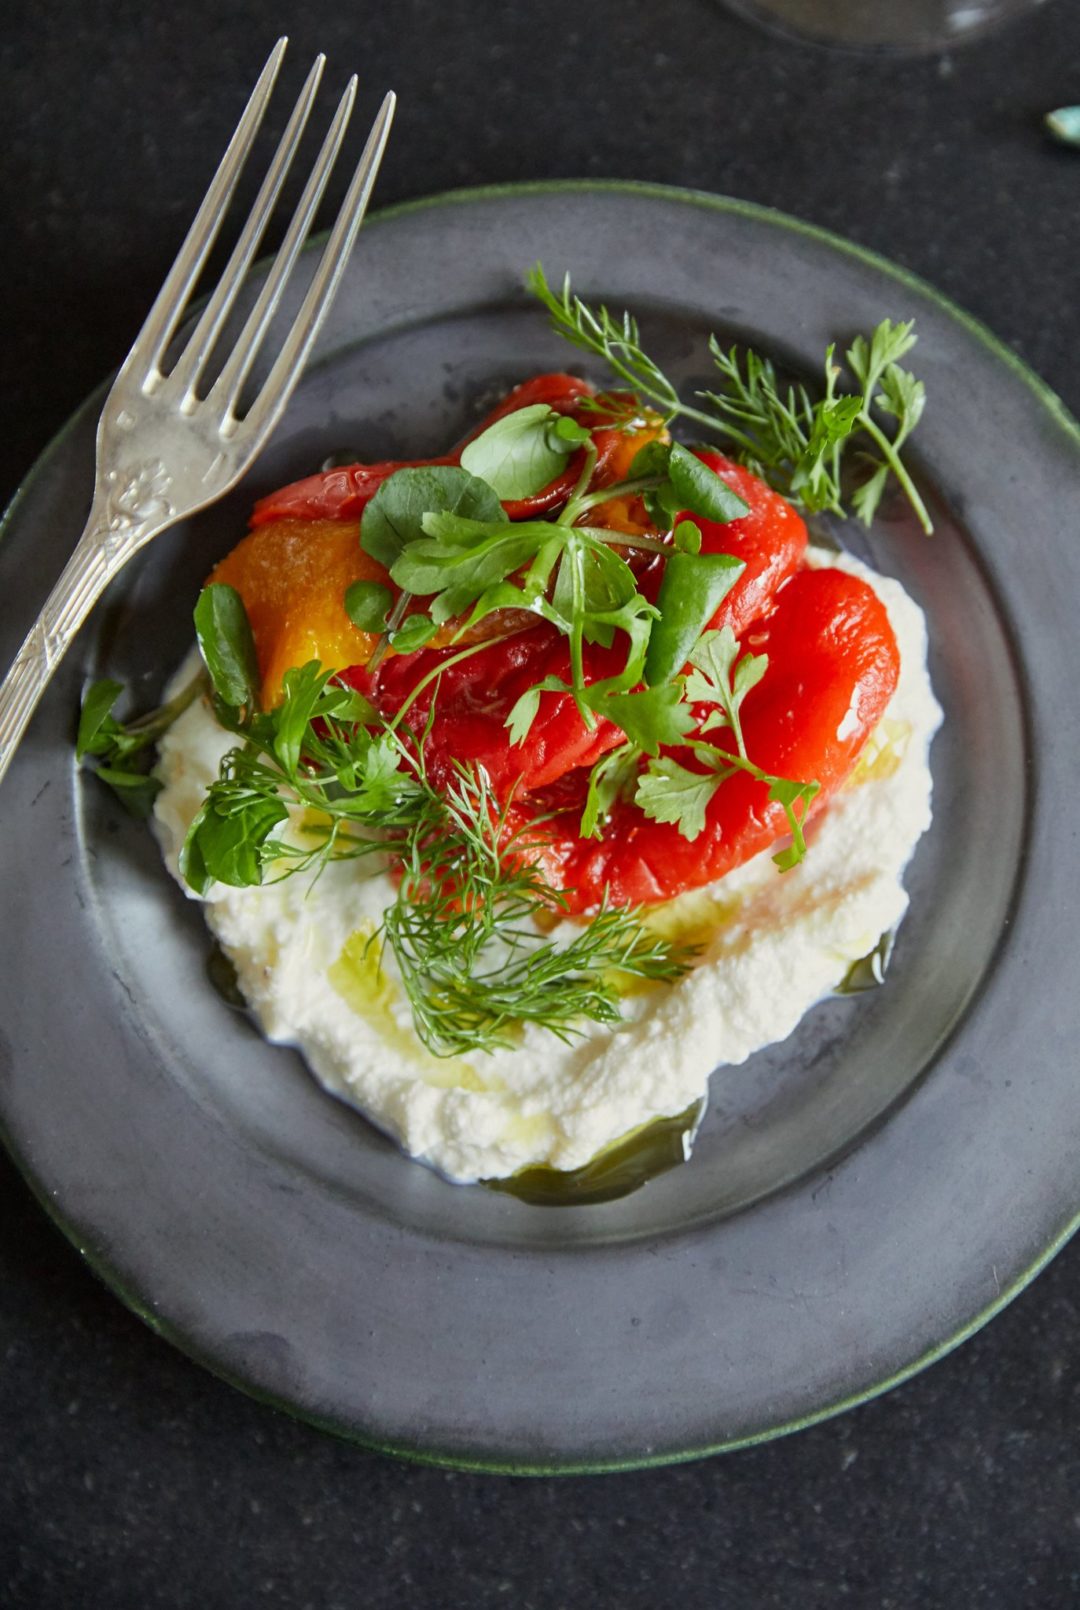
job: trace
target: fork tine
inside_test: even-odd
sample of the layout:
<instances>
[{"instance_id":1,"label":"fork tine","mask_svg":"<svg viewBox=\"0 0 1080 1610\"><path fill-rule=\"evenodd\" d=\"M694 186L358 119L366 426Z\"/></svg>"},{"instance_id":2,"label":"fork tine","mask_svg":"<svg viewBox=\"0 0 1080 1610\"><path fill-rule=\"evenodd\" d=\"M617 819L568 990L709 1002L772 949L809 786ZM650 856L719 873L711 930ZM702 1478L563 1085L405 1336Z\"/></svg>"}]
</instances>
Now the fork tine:
<instances>
[{"instance_id":1,"label":"fork tine","mask_svg":"<svg viewBox=\"0 0 1080 1610\"><path fill-rule=\"evenodd\" d=\"M281 416L335 295L366 210L386 146L396 106L396 96L390 91L384 98L307 293L280 352L248 414L241 423L241 430L260 443Z\"/></svg>"},{"instance_id":2,"label":"fork tine","mask_svg":"<svg viewBox=\"0 0 1080 1610\"><path fill-rule=\"evenodd\" d=\"M285 285L311 225L342 143L355 100L358 79L353 75L349 80L327 132L318 156L276 256L235 345L207 399L220 413L227 426L233 416L242 389L283 293Z\"/></svg>"},{"instance_id":3,"label":"fork tine","mask_svg":"<svg viewBox=\"0 0 1080 1610\"><path fill-rule=\"evenodd\" d=\"M161 358L217 234L229 202L264 115L287 44L287 37L277 42L266 63L211 184L172 267L150 311L128 359L129 365L136 354L144 367L144 382L154 383L158 377Z\"/></svg>"},{"instance_id":4,"label":"fork tine","mask_svg":"<svg viewBox=\"0 0 1080 1610\"><path fill-rule=\"evenodd\" d=\"M237 295L243 278L255 254L288 172L311 111L325 64L325 56L319 53L313 64L236 245L182 354L168 377L171 389L182 392L181 408L187 410L194 401L194 390L206 362Z\"/></svg>"}]
</instances>

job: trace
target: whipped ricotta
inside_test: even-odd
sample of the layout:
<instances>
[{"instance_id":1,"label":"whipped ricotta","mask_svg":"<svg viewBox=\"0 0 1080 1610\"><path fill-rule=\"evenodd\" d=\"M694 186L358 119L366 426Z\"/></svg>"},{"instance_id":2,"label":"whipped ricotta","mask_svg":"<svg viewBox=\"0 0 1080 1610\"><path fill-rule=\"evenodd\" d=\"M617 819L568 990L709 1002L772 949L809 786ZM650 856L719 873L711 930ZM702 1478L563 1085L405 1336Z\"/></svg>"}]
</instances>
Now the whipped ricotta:
<instances>
[{"instance_id":1,"label":"whipped ricotta","mask_svg":"<svg viewBox=\"0 0 1080 1610\"><path fill-rule=\"evenodd\" d=\"M301 874L247 890L215 885L205 903L206 921L235 966L240 987L268 1040L296 1045L326 1089L358 1108L412 1154L458 1182L506 1176L528 1165L574 1170L645 1122L685 1111L704 1096L713 1070L743 1062L757 1049L782 1039L903 916L908 903L902 873L931 817L930 741L942 717L927 674L925 617L901 586L848 558L811 550L810 564L836 566L864 576L883 600L900 647L901 669L897 690L848 783L807 830L809 854L797 868L780 875L767 851L707 888L690 892L656 909L649 920L660 932L691 937L703 947L700 963L677 984L650 987L625 998L623 1021L615 1028L587 1024L581 1038L568 1045L530 1024L512 1049L460 1059L437 1059L419 1044L390 952L368 943L395 891L386 873L363 874L352 861L326 866L314 886ZM160 744L156 829L173 876L185 833L234 738L218 726L207 703L195 703L177 721Z\"/></svg>"}]
</instances>

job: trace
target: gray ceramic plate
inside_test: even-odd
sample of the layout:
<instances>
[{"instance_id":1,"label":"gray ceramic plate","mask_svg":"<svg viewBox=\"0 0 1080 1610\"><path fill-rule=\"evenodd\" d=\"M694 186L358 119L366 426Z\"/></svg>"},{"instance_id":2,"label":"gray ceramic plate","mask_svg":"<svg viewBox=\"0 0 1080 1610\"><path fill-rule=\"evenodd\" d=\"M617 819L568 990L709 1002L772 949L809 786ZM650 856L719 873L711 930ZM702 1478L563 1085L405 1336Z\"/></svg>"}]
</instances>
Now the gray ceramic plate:
<instances>
[{"instance_id":1,"label":"gray ceramic plate","mask_svg":"<svg viewBox=\"0 0 1080 1610\"><path fill-rule=\"evenodd\" d=\"M1078 746L1080 547L1073 539L1080 435L1051 394L987 333L912 277L825 234L748 205L658 188L575 184L467 193L400 208L369 223L329 332L280 432L242 492L148 551L101 607L49 694L4 789L0 876L6 933L0 1107L8 1145L49 1209L94 1266L151 1325L230 1380L311 1420L387 1449L466 1465L519 1470L595 1469L691 1456L789 1430L883 1389L954 1345L1020 1288L1073 1229L1080 1200L1080 999L1075 980L1079 843L1071 818ZM704 374L706 332L743 335L793 363L816 368L826 344L889 316L919 320L918 365L930 394L918 459L940 526L930 542L889 511L867 544L874 563L905 580L931 617L934 677L948 720L933 749L937 815L909 873L912 903L886 989L817 1008L791 1041L715 1078L712 1107L691 1163L611 1205L555 1210L441 1182L316 1088L293 1052L270 1048L207 987L202 921L163 875L151 837L73 770L70 737L82 678L108 669L149 702L185 649L198 581L242 529L251 499L345 447L374 458L437 452L510 381L573 361L519 291L523 267L539 258L590 294L638 309L657 355L687 383ZM88 494L95 398L46 453L11 512L0 552L1 654L9 657L70 545Z\"/></svg>"}]
</instances>

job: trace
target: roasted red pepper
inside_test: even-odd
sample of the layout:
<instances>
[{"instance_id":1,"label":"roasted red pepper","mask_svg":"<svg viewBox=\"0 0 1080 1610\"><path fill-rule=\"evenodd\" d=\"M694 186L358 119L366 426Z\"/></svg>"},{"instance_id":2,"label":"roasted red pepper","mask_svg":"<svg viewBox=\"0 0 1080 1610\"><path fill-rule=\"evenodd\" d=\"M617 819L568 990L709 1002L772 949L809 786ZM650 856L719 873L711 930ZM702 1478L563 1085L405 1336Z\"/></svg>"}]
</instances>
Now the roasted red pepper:
<instances>
[{"instance_id":1,"label":"roasted red pepper","mask_svg":"<svg viewBox=\"0 0 1080 1610\"><path fill-rule=\"evenodd\" d=\"M254 507L250 522L253 527L281 519L357 520L383 481L400 468L456 464L464 447L497 420L516 410L543 402L559 413L570 414L589 426L597 423L596 411L580 409L581 398L594 396L594 388L579 378L562 372L539 375L515 388L451 453L432 459L359 464L329 470L293 483L261 499ZM581 451L569 456L566 469L551 484L529 498L503 502L509 519L534 518L565 501L574 488L583 463ZM618 431L599 428L593 433L598 452L596 484L603 484L608 463L626 437Z\"/></svg>"},{"instance_id":2,"label":"roasted red pepper","mask_svg":"<svg viewBox=\"0 0 1080 1610\"><path fill-rule=\"evenodd\" d=\"M390 717L434 667L448 665L437 685L433 682L410 707L405 721L416 735L426 729L425 762L436 785L451 779L455 762L483 766L501 800L510 800L514 825L545 817L544 871L575 913L588 914L605 899L617 905L657 902L714 880L784 835L784 807L767 799L768 786L743 773L723 781L708 807L704 832L690 842L674 826L651 821L629 800L616 805L599 840L581 840L579 828L591 764L625 739L620 729L603 719L588 728L570 695L545 691L527 739L511 746L506 720L520 696L544 678L571 679L567 639L542 621L451 666L452 648L386 658L373 676L362 665L342 674ZM749 757L766 773L821 785L812 809L819 809L846 777L895 688L899 656L883 605L867 584L843 571L802 569L807 539L804 523L791 506L751 473L714 452L698 455L745 499L750 512L724 525L695 518L702 534L701 552L731 554L746 566L711 623L731 626L748 650L769 655L768 671L741 707ZM252 525L320 520L356 522L374 492L401 464L395 462L330 471L286 487L257 504ZM607 428L596 410L581 407L592 388L572 375L540 375L512 392L468 438L515 409L542 402L589 425L598 452L594 487L626 478L633 455L658 427L633 435ZM578 481L583 460L579 450L555 481L530 498L502 505L511 519L538 517L565 501ZM621 671L627 646L618 632L610 648L586 644L583 670L589 683ZM591 518L631 530L649 529L639 498L595 508ZM639 554L632 558L642 593L655 602L664 570L664 557ZM690 770L706 765L687 748L671 751ZM458 463L464 442L449 455L422 463Z\"/></svg>"},{"instance_id":3,"label":"roasted red pepper","mask_svg":"<svg viewBox=\"0 0 1080 1610\"><path fill-rule=\"evenodd\" d=\"M780 593L773 612L744 639L753 652L768 654L769 666L761 682L745 698L740 717L749 756L764 771L791 779L816 780L821 786L810 811L819 810L849 774L865 741L881 717L899 678L899 655L885 608L868 584L844 571L801 570ZM570 911L583 913L596 909L605 897L615 906L654 903L715 880L778 840L786 832L783 807L767 800L768 787L745 773L726 780L708 806L705 830L690 842L674 826L651 821L631 802L616 804L599 841L580 839L578 829L585 791L584 774L567 777L554 789L523 803L522 818L552 810L560 813L544 827L551 840L541 860L552 885L565 891ZM674 752L689 769L705 770L689 751Z\"/></svg>"},{"instance_id":4,"label":"roasted red pepper","mask_svg":"<svg viewBox=\"0 0 1080 1610\"><path fill-rule=\"evenodd\" d=\"M571 696L548 691L542 695L537 717L524 743L511 746L505 723L517 699L540 680L552 676L570 681L568 639L544 622L507 641L495 643L445 672L439 682L434 720L424 746L430 773L438 784L450 773L454 760L484 765L497 792L505 798L513 784L521 791L544 788L572 769L588 766L625 739L622 731L604 718L587 728ZM723 601L712 625L730 625L738 636L762 612L779 586L793 573L803 556L807 542L805 524L791 506L753 475L716 454L702 453L702 458L726 478L750 506L750 513L725 525L701 520L702 552L725 552L745 562L745 569ZM389 717L397 711L418 682L452 654L441 649L387 659L372 678L356 667L346 675ZM626 643L617 636L611 649L586 644L583 665L587 684L618 673L625 661ZM427 722L435 683L410 708L406 720L419 733ZM642 593L655 600L665 561L658 559L638 576Z\"/></svg>"}]
</instances>

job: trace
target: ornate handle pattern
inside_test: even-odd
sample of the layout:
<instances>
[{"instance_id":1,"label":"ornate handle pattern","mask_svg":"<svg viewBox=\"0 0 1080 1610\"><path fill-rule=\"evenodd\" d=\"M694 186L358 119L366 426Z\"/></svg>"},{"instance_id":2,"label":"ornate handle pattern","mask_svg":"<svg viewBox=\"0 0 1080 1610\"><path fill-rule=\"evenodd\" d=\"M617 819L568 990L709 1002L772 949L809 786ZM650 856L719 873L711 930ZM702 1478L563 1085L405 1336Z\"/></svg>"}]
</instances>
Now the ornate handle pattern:
<instances>
[{"instance_id":1,"label":"ornate handle pattern","mask_svg":"<svg viewBox=\"0 0 1080 1610\"><path fill-rule=\"evenodd\" d=\"M104 475L86 529L0 687L0 777L2 781L19 741L51 677L89 611L109 583L135 551L177 516L169 496L170 478L160 461L155 460L124 470L112 469Z\"/></svg>"}]
</instances>

